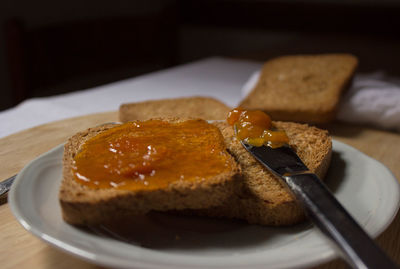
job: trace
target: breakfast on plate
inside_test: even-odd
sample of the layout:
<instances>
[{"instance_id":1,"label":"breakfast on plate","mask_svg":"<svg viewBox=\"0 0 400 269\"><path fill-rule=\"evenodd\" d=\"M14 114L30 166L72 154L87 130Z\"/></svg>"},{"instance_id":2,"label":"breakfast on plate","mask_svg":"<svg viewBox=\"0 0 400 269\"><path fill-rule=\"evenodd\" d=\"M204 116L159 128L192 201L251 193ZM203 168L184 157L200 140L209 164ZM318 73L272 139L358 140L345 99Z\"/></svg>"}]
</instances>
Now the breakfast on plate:
<instances>
[{"instance_id":1,"label":"breakfast on plate","mask_svg":"<svg viewBox=\"0 0 400 269\"><path fill-rule=\"evenodd\" d=\"M72 136L65 145L63 164L63 176L59 196L63 217L66 222L76 225L97 225L110 219L156 211L163 211L181 214L234 219L241 219L253 224L279 226L296 224L305 219L304 210L281 181L254 159L240 143L242 139L255 146L265 145L276 147L286 144L290 145L310 170L323 180L330 163L332 150L332 141L327 131L304 123L320 123L332 120L341 94L352 77L358 61L354 56L346 54L323 54L279 57L265 63L258 82L252 92L233 110L218 100L207 97L192 97L149 101L123 104L118 111L121 124L107 124L89 129Z\"/></svg>"},{"instance_id":2,"label":"breakfast on plate","mask_svg":"<svg viewBox=\"0 0 400 269\"><path fill-rule=\"evenodd\" d=\"M226 122L217 122L209 123L201 119L173 120L154 119L150 120L128 122L121 125L110 124L90 129L74 136L65 144L63 179L60 190L60 201L64 219L71 224L84 225L96 225L113 218L137 214L143 214L151 210L165 211L170 210L184 210L183 214L196 214L206 216L235 218L244 219L251 223L267 225L288 225L297 223L304 218L303 211L289 192L273 175L259 164L240 144L231 125ZM278 137L285 137L282 141L291 145L309 168L322 178L329 165L331 153L331 140L327 132L307 125L287 122L266 122L280 131L274 131ZM242 110L242 114L250 122L258 121L257 116Z\"/></svg>"}]
</instances>

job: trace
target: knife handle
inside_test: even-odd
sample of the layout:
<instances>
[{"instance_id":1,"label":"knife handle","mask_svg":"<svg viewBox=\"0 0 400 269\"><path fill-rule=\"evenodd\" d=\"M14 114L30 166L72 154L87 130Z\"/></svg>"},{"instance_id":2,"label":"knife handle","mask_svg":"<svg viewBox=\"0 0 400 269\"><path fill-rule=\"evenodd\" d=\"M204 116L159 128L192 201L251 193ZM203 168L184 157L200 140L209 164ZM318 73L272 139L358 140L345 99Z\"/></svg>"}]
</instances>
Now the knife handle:
<instances>
[{"instance_id":1,"label":"knife handle","mask_svg":"<svg viewBox=\"0 0 400 269\"><path fill-rule=\"evenodd\" d=\"M0 199L2 199L6 197L8 192L10 189L12 184L16 177L16 175L13 176L5 180L0 182Z\"/></svg>"},{"instance_id":2,"label":"knife handle","mask_svg":"<svg viewBox=\"0 0 400 269\"><path fill-rule=\"evenodd\" d=\"M346 259L353 268L386 268L384 269L398 268L395 264L374 242L342 206L319 178L315 174L308 173L302 174L283 176L283 178L297 198L303 205L307 213L313 222L340 248Z\"/></svg>"}]
</instances>

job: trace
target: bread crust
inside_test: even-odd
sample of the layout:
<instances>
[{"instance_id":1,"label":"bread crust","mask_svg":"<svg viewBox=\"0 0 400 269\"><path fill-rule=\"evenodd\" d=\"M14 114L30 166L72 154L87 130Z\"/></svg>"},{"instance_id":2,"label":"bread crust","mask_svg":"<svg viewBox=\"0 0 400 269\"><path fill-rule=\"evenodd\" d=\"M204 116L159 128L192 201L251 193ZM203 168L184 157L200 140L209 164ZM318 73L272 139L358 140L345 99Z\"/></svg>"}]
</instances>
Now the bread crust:
<instances>
[{"instance_id":1,"label":"bread crust","mask_svg":"<svg viewBox=\"0 0 400 269\"><path fill-rule=\"evenodd\" d=\"M151 210L156 210L163 211L175 209L198 208L203 208L217 205L232 195L233 191L234 181L237 180L240 169L232 157L226 152L230 164L232 168L230 172L218 175L203 181L190 182L177 180L164 189L147 190L145 189L134 191L114 189L96 189L90 188L79 183L75 180L71 169L74 157L78 152L80 148L87 140L104 131L114 127L114 124L105 124L105 125L88 129L75 135L69 139L64 148L63 163L63 177L59 193L59 199L62 211L63 219L70 224L79 225L93 225L101 223L114 218L121 218L132 215L143 214ZM167 119L172 122L182 121L177 119ZM215 138L223 141L222 134L221 137Z\"/></svg>"},{"instance_id":2,"label":"bread crust","mask_svg":"<svg viewBox=\"0 0 400 269\"><path fill-rule=\"evenodd\" d=\"M297 55L280 57L267 61L264 65L261 72L259 80L254 89L241 101L240 106L246 109L253 109L262 110L271 116L275 120L314 123L323 123L331 121L335 118L337 109L341 95L346 90L359 62L355 56L348 54L322 54L320 55Z\"/></svg>"}]
</instances>

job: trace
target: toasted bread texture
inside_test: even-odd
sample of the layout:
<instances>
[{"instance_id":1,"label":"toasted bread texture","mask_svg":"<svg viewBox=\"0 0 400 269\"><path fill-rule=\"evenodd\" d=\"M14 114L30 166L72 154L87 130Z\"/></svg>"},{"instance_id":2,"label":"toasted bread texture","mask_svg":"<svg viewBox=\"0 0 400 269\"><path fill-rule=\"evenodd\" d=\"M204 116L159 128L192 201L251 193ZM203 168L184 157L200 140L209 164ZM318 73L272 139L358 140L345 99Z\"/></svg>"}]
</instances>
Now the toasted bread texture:
<instances>
[{"instance_id":1,"label":"toasted bread texture","mask_svg":"<svg viewBox=\"0 0 400 269\"><path fill-rule=\"evenodd\" d=\"M153 118L166 117L193 118L198 118L208 120L224 120L230 110L230 108L221 102L213 98L207 97L188 97L186 98L181 98L157 100L152 100L143 102L122 104L119 109L119 120L122 122L126 122L136 120L145 120Z\"/></svg>"},{"instance_id":2,"label":"toasted bread texture","mask_svg":"<svg viewBox=\"0 0 400 269\"><path fill-rule=\"evenodd\" d=\"M337 109L341 95L347 87L357 67L358 61L355 56L348 54L322 54L320 55L305 55L285 56L273 59L266 62L263 67L258 82L253 90L241 101L240 106L246 109L253 109L262 110L271 116L274 120L313 123L324 123L335 119Z\"/></svg>"},{"instance_id":3,"label":"toasted bread texture","mask_svg":"<svg viewBox=\"0 0 400 269\"><path fill-rule=\"evenodd\" d=\"M305 216L304 211L301 206L279 179L278 179L250 155L235 137L233 128L224 122L214 123L219 127L224 137L228 150L234 157L239 164L242 172L241 179L236 181L235 192L230 198L224 201L218 206L205 209L195 210L185 210L182 214L192 214L215 217L220 217L242 219L250 223L255 224L274 226L281 226L292 225L304 220ZM311 171L318 175L321 179L324 178L329 166L331 157L332 147L331 139L328 132L320 129L303 124L287 122L273 122L274 126L279 129L285 130L290 140L290 146L294 148L299 156Z\"/></svg>"},{"instance_id":4,"label":"toasted bread texture","mask_svg":"<svg viewBox=\"0 0 400 269\"><path fill-rule=\"evenodd\" d=\"M237 140L234 135L233 128L224 122L215 122L214 124L220 129L224 138L228 150L234 157L241 169L241 175L234 183L234 193L227 200L221 201L220 205L198 210L182 210L178 212L181 214L191 214L215 217L232 218L242 219L254 224L278 226L295 224L301 221L305 218L304 211L284 185L252 157L242 146ZM328 169L330 163L332 146L330 137L327 131L312 127L306 124L302 124L290 122L274 122L275 126L280 129L284 129L289 137L291 146L296 149L297 153L310 170L317 174L322 180ZM152 113L150 109L136 110L137 116L145 119L150 117ZM158 100L159 103L165 110L167 106L162 105L163 102L173 102L170 100ZM158 113L164 113L161 109Z\"/></svg>"},{"instance_id":5,"label":"toasted bread texture","mask_svg":"<svg viewBox=\"0 0 400 269\"><path fill-rule=\"evenodd\" d=\"M79 183L74 177L72 170L74 163L74 157L79 151L83 144L89 139L111 128L116 126L112 124L105 125L89 129L75 135L69 139L65 145L63 159L63 177L59 193L59 199L61 206L63 219L70 224L79 225L97 225L112 219L121 218L132 215L143 214L151 210L165 211L165 210L193 208L192 209L204 208L217 205L232 195L234 183L240 170L238 165L228 152L223 152L220 154L226 154L228 164L230 168L229 172L217 174L210 178L201 179L194 181L177 180L168 185L168 187L160 189L139 189L134 191L110 188L101 189L91 188ZM224 137L218 132L220 135L215 138L215 143L224 143ZM170 122L176 122L181 120L175 119L169 119Z\"/></svg>"}]
</instances>

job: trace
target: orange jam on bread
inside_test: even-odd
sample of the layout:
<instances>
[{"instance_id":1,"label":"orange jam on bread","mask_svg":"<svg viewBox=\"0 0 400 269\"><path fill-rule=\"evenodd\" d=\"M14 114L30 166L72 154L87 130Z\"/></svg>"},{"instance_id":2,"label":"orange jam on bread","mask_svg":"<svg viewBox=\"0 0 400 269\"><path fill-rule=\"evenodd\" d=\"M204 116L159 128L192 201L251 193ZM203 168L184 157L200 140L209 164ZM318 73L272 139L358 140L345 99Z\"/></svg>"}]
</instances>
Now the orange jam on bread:
<instances>
[{"instance_id":1,"label":"orange jam on bread","mask_svg":"<svg viewBox=\"0 0 400 269\"><path fill-rule=\"evenodd\" d=\"M234 126L236 131L236 135L239 140L243 140L247 143L254 146L260 146L265 145L273 147L278 147L284 144L290 142L285 132L281 130L274 130L271 119L267 114L259 110L245 110L241 108L235 108L229 112L228 116L227 121L230 125Z\"/></svg>"},{"instance_id":2,"label":"orange jam on bread","mask_svg":"<svg viewBox=\"0 0 400 269\"><path fill-rule=\"evenodd\" d=\"M74 158L74 164L72 169L75 179L81 184L94 188L113 188L130 190L166 188L171 182L182 181L199 182L231 170L231 166L222 135L217 127L202 120L190 120L178 122L173 122L158 120L149 120L141 122L129 122L104 131L89 139L81 146L80 150Z\"/></svg>"}]
</instances>

